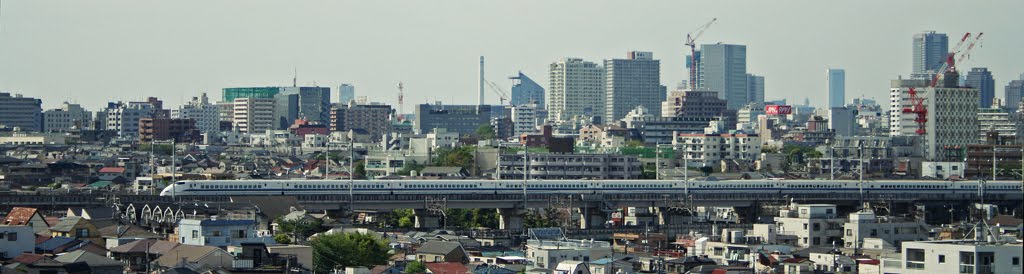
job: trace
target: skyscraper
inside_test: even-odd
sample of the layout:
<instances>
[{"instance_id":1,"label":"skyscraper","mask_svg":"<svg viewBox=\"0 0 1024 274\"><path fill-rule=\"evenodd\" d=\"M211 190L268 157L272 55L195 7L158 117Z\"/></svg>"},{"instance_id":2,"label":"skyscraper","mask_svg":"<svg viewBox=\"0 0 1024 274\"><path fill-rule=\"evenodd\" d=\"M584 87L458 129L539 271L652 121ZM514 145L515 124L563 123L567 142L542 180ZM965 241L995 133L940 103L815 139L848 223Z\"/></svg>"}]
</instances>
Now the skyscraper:
<instances>
[{"instance_id":1,"label":"skyscraper","mask_svg":"<svg viewBox=\"0 0 1024 274\"><path fill-rule=\"evenodd\" d=\"M749 102L760 104L764 104L765 93L764 76L760 76L751 74L747 74L748 88L748 98Z\"/></svg>"},{"instance_id":2,"label":"skyscraper","mask_svg":"<svg viewBox=\"0 0 1024 274\"><path fill-rule=\"evenodd\" d=\"M630 111L638 106L643 106L651 111L653 116L660 116L661 102L665 101L666 95L665 87L660 85L660 60L653 60L653 53L649 52L632 51L627 54L627 59L613 59L604 61L606 86L605 103L605 121L609 122L621 119Z\"/></svg>"},{"instance_id":3,"label":"skyscraper","mask_svg":"<svg viewBox=\"0 0 1024 274\"><path fill-rule=\"evenodd\" d=\"M604 85L604 69L593 62L584 61L579 58L563 58L549 66L550 77L549 88L546 96L549 113L549 119L561 121L568 120L576 116L592 117L596 116L603 117L605 108L604 101L605 90Z\"/></svg>"},{"instance_id":4,"label":"skyscraper","mask_svg":"<svg viewBox=\"0 0 1024 274\"><path fill-rule=\"evenodd\" d=\"M930 79L943 64L949 51L948 38L946 34L933 31L918 33L913 36L913 57L912 78L923 79Z\"/></svg>"},{"instance_id":5,"label":"skyscraper","mask_svg":"<svg viewBox=\"0 0 1024 274\"><path fill-rule=\"evenodd\" d=\"M355 89L353 85L349 84L340 84L338 91L338 97L339 99L338 104L345 105L349 103L349 101L355 100Z\"/></svg>"},{"instance_id":6,"label":"skyscraper","mask_svg":"<svg viewBox=\"0 0 1024 274\"><path fill-rule=\"evenodd\" d=\"M841 69L834 69L828 68L826 74L828 96L828 102L827 106L829 109L834 108L845 107L845 70Z\"/></svg>"},{"instance_id":7,"label":"skyscraper","mask_svg":"<svg viewBox=\"0 0 1024 274\"><path fill-rule=\"evenodd\" d=\"M974 88L979 90L980 100L979 108L987 108L991 107L994 99L995 83L991 73L987 68L972 68L967 74L965 84L968 87Z\"/></svg>"},{"instance_id":8,"label":"skyscraper","mask_svg":"<svg viewBox=\"0 0 1024 274\"><path fill-rule=\"evenodd\" d=\"M521 72L516 76L509 77L513 83L511 90L511 99L510 104L514 106L533 103L537 105L540 109L545 107L545 99L544 95L545 89L530 78Z\"/></svg>"},{"instance_id":9,"label":"skyscraper","mask_svg":"<svg viewBox=\"0 0 1024 274\"><path fill-rule=\"evenodd\" d=\"M1022 74L1020 79L1011 81L1004 89L1005 95L1005 107L1007 110L1014 111L1018 110L1021 102L1024 97L1024 74Z\"/></svg>"},{"instance_id":10,"label":"skyscraper","mask_svg":"<svg viewBox=\"0 0 1024 274\"><path fill-rule=\"evenodd\" d=\"M720 44L703 44L698 54L697 65L698 79L697 88L719 92L719 97L727 100L728 109L736 110L747 104L749 100L748 95L746 63L746 45Z\"/></svg>"}]
</instances>

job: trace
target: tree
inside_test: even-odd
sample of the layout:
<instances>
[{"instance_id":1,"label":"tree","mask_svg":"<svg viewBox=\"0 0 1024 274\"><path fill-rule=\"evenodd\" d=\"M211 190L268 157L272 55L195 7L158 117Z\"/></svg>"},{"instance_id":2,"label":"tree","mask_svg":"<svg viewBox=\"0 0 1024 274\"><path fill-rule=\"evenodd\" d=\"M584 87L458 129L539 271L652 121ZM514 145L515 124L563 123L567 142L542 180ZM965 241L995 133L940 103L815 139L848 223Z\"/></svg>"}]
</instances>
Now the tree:
<instances>
[{"instance_id":1,"label":"tree","mask_svg":"<svg viewBox=\"0 0 1024 274\"><path fill-rule=\"evenodd\" d=\"M280 233L287 235L292 236L297 242L316 233L323 232L323 221L319 219L313 219L308 221L302 220L291 220L287 221L282 218L284 217L279 217L275 222L278 226L277 228Z\"/></svg>"},{"instance_id":2,"label":"tree","mask_svg":"<svg viewBox=\"0 0 1024 274\"><path fill-rule=\"evenodd\" d=\"M407 228L412 228L414 225L413 221L414 217L414 213L412 209L397 209L385 215L384 219L384 223L388 226L392 227Z\"/></svg>"},{"instance_id":3,"label":"tree","mask_svg":"<svg viewBox=\"0 0 1024 274\"><path fill-rule=\"evenodd\" d=\"M313 248L313 258L314 268L316 272L326 273L336 268L360 266L369 267L386 264L389 257L389 251L388 242L372 234L352 233L336 233L332 234L320 235L311 240L310 244Z\"/></svg>"},{"instance_id":4,"label":"tree","mask_svg":"<svg viewBox=\"0 0 1024 274\"><path fill-rule=\"evenodd\" d=\"M365 162L363 161L359 161L355 163L355 167L354 174L356 178L365 178L366 176Z\"/></svg>"},{"instance_id":5,"label":"tree","mask_svg":"<svg viewBox=\"0 0 1024 274\"><path fill-rule=\"evenodd\" d=\"M279 243L280 244L289 244L291 243L291 239L285 234L275 234L274 237L275 242Z\"/></svg>"},{"instance_id":6,"label":"tree","mask_svg":"<svg viewBox=\"0 0 1024 274\"><path fill-rule=\"evenodd\" d=\"M701 167L700 168L701 172L705 175L703 176L708 176L713 172L713 168L710 166L703 166Z\"/></svg>"},{"instance_id":7,"label":"tree","mask_svg":"<svg viewBox=\"0 0 1024 274\"><path fill-rule=\"evenodd\" d=\"M426 266L423 262L417 261L412 261L407 264L404 273L412 274L421 273L426 273Z\"/></svg>"},{"instance_id":8,"label":"tree","mask_svg":"<svg viewBox=\"0 0 1024 274\"><path fill-rule=\"evenodd\" d=\"M488 140L495 139L496 137L495 129L491 125L487 124L483 125L482 125L476 129L475 133L481 141L482 140Z\"/></svg>"},{"instance_id":9,"label":"tree","mask_svg":"<svg viewBox=\"0 0 1024 274\"><path fill-rule=\"evenodd\" d=\"M462 147L448 148L443 148L438 150L434 161L434 166L449 166L462 167L471 170L474 165L474 157L475 147L471 146L460 146Z\"/></svg>"},{"instance_id":10,"label":"tree","mask_svg":"<svg viewBox=\"0 0 1024 274\"><path fill-rule=\"evenodd\" d=\"M451 226L466 228L484 227L491 228L497 228L498 222L497 212L494 210L482 209L476 208L478 209L448 209L445 214L446 218L446 225Z\"/></svg>"},{"instance_id":11,"label":"tree","mask_svg":"<svg viewBox=\"0 0 1024 274\"><path fill-rule=\"evenodd\" d=\"M557 225L551 216L544 216L539 212L534 210L530 210L524 215L523 222L525 228L555 227Z\"/></svg>"},{"instance_id":12,"label":"tree","mask_svg":"<svg viewBox=\"0 0 1024 274\"><path fill-rule=\"evenodd\" d=\"M642 141L636 140L629 140L631 141L627 141L625 144L626 147L644 147L644 143Z\"/></svg>"}]
</instances>

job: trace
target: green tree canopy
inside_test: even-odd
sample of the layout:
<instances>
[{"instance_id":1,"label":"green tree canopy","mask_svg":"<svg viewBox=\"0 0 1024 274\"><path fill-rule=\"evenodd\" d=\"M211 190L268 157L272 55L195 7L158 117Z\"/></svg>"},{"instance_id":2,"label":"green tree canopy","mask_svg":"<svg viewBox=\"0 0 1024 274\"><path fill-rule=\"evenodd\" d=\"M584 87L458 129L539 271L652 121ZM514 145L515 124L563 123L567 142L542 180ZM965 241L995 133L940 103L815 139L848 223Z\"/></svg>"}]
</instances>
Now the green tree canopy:
<instances>
[{"instance_id":1,"label":"green tree canopy","mask_svg":"<svg viewBox=\"0 0 1024 274\"><path fill-rule=\"evenodd\" d=\"M319 235L309 242L313 249L313 255L314 271L322 273L326 273L336 268L360 266L369 267L386 264L389 257L389 249L387 241L372 234L352 233L336 233L332 234Z\"/></svg>"},{"instance_id":2,"label":"green tree canopy","mask_svg":"<svg viewBox=\"0 0 1024 274\"><path fill-rule=\"evenodd\" d=\"M486 125L482 125L476 129L475 134L479 139L484 140L488 140L495 139L496 135L494 127L488 124L484 124Z\"/></svg>"},{"instance_id":3,"label":"green tree canopy","mask_svg":"<svg viewBox=\"0 0 1024 274\"><path fill-rule=\"evenodd\" d=\"M498 228L498 218L496 210L492 209L477 209L448 209L446 212L446 225L465 228L475 228L477 227Z\"/></svg>"},{"instance_id":4,"label":"green tree canopy","mask_svg":"<svg viewBox=\"0 0 1024 274\"><path fill-rule=\"evenodd\" d=\"M314 219L305 221L297 220L286 221L280 216L275 222L278 226L277 228L280 233L293 237L295 242L304 241L305 238L317 233L324 232L322 219Z\"/></svg>"},{"instance_id":5,"label":"green tree canopy","mask_svg":"<svg viewBox=\"0 0 1024 274\"><path fill-rule=\"evenodd\" d=\"M408 263L405 269L404 273L413 274L422 273L426 273L426 266L423 262L417 261L413 261Z\"/></svg>"},{"instance_id":6,"label":"green tree canopy","mask_svg":"<svg viewBox=\"0 0 1024 274\"><path fill-rule=\"evenodd\" d=\"M434 159L434 166L449 166L462 167L468 170L473 170L474 162L474 158L475 146L459 146L461 147L449 148L442 148L437 150L436 156Z\"/></svg>"}]
</instances>

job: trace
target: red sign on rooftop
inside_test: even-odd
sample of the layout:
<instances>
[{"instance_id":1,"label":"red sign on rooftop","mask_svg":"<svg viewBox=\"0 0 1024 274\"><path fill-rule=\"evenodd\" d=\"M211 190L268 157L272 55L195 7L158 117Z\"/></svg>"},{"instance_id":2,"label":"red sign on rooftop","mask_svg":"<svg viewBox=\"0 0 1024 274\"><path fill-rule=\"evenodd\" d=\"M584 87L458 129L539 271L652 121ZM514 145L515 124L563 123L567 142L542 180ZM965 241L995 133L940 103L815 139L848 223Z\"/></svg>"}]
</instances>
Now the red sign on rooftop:
<instances>
[{"instance_id":1,"label":"red sign on rooftop","mask_svg":"<svg viewBox=\"0 0 1024 274\"><path fill-rule=\"evenodd\" d=\"M792 113L792 106L788 105L766 105L765 107L765 111L767 115L787 115Z\"/></svg>"}]
</instances>

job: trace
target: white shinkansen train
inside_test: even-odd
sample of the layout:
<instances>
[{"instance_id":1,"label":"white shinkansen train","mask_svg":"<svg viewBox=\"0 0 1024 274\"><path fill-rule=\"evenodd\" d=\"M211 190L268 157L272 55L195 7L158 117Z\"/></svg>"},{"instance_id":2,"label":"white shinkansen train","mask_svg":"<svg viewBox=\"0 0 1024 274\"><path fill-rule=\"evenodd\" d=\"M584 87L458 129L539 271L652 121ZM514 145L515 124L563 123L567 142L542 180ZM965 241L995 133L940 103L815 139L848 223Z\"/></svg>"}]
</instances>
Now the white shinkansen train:
<instances>
[{"instance_id":1,"label":"white shinkansen train","mask_svg":"<svg viewBox=\"0 0 1024 274\"><path fill-rule=\"evenodd\" d=\"M166 187L161 191L160 196L200 196L231 195L242 196L265 195L346 194L351 190L353 194L523 194L523 180L356 180L351 182L347 180L184 180ZM784 180L692 181L688 182L663 180L538 180L527 182L527 191L534 194L577 194L581 193L604 194L643 193L705 193L751 191L773 193L825 193L858 191L861 187L858 181ZM977 181L880 180L864 182L863 188L866 193L880 191L888 193L911 192L950 192L977 193L979 185ZM986 193L1024 193L1021 181L992 181L985 184Z\"/></svg>"}]
</instances>

